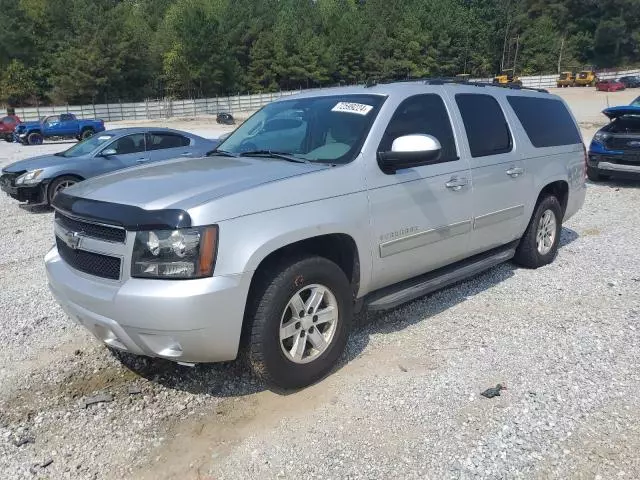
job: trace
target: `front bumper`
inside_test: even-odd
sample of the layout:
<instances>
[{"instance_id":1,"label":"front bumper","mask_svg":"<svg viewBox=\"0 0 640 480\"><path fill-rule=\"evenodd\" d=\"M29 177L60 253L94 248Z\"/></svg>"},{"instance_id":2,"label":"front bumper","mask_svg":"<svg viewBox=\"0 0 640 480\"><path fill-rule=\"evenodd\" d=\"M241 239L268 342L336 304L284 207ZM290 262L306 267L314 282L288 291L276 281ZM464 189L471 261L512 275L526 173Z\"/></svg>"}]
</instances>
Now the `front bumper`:
<instances>
[{"instance_id":1,"label":"front bumper","mask_svg":"<svg viewBox=\"0 0 640 480\"><path fill-rule=\"evenodd\" d=\"M42 184L23 186L16 186L0 183L0 190L1 190L14 199L20 202L26 202L29 204L37 205L46 203L46 185Z\"/></svg>"},{"instance_id":2,"label":"front bumper","mask_svg":"<svg viewBox=\"0 0 640 480\"><path fill-rule=\"evenodd\" d=\"M195 363L228 361L236 358L240 340L245 304L251 279L251 274L222 276L193 280L155 280L130 278L122 282L100 279L75 271L60 258L57 250L54 246L44 258L50 290L65 312L76 322L86 328L100 340L109 346L136 354L168 359L176 362Z\"/></svg>"},{"instance_id":3,"label":"front bumper","mask_svg":"<svg viewBox=\"0 0 640 480\"><path fill-rule=\"evenodd\" d=\"M589 154L588 165L591 169L604 174L618 174L634 176L640 175L640 150L639 152L627 153L613 155L601 154Z\"/></svg>"}]
</instances>

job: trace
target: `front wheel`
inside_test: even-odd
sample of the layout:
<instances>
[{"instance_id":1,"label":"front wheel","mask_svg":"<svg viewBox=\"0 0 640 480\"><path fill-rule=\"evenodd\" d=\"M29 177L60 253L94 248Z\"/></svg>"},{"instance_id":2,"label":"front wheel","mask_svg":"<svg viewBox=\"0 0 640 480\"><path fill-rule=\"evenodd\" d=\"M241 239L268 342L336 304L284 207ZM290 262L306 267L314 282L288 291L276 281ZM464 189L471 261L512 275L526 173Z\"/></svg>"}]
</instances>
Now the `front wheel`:
<instances>
[{"instance_id":1,"label":"front wheel","mask_svg":"<svg viewBox=\"0 0 640 480\"><path fill-rule=\"evenodd\" d=\"M48 203L51 204L56 194L65 189L73 185L79 181L79 179L75 177L69 176L62 176L53 180L49 185L48 192L47 191L48 199Z\"/></svg>"},{"instance_id":2,"label":"front wheel","mask_svg":"<svg viewBox=\"0 0 640 480\"><path fill-rule=\"evenodd\" d=\"M30 145L40 145L44 142L44 138L41 133L36 132L29 134L27 137L27 144Z\"/></svg>"},{"instance_id":3,"label":"front wheel","mask_svg":"<svg viewBox=\"0 0 640 480\"><path fill-rule=\"evenodd\" d=\"M253 371L268 384L285 389L301 388L319 380L333 368L344 350L351 326L353 314L353 303L350 285L343 271L334 263L322 257L308 256L285 261L263 272L254 291L255 296L250 302L245 321L250 325L248 358Z\"/></svg>"},{"instance_id":4,"label":"front wheel","mask_svg":"<svg viewBox=\"0 0 640 480\"><path fill-rule=\"evenodd\" d=\"M563 216L561 205L555 196L550 195L543 198L538 204L527 228L516 250L514 261L521 266L534 269L549 264L555 259L558 250Z\"/></svg>"}]
</instances>

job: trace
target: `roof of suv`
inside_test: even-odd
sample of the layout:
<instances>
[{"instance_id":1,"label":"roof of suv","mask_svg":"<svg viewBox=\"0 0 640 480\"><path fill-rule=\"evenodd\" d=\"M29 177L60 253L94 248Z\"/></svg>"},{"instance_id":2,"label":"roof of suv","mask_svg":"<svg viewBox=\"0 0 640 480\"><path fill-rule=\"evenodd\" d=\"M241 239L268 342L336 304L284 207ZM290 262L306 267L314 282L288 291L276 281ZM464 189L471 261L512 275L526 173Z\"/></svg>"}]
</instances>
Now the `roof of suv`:
<instances>
[{"instance_id":1,"label":"roof of suv","mask_svg":"<svg viewBox=\"0 0 640 480\"><path fill-rule=\"evenodd\" d=\"M442 89L453 91L463 88L474 87L495 95L510 94L532 94L536 96L542 94L546 96L554 96L545 90L514 86L498 86L490 83L453 81L445 79L430 79L426 80L412 80L373 84L369 86L365 85L334 87L326 88L299 93L291 96L282 97L277 101L285 101L290 99L337 95L353 95L357 94L380 95L388 96L398 94L406 95L408 91L412 93L417 93L431 91L442 91Z\"/></svg>"}]
</instances>

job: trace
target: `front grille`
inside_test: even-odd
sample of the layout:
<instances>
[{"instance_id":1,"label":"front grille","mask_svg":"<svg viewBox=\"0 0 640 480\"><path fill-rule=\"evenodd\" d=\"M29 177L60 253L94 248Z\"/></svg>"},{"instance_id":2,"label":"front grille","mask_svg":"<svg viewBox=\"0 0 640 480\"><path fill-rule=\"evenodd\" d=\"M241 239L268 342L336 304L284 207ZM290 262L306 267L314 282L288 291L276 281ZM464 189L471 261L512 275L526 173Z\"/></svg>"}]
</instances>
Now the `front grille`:
<instances>
[{"instance_id":1,"label":"front grille","mask_svg":"<svg viewBox=\"0 0 640 480\"><path fill-rule=\"evenodd\" d=\"M55 218L59 224L68 229L75 232L82 232L84 236L112 242L125 243L126 231L123 229L115 227L104 226L77 220L66 216L56 211Z\"/></svg>"},{"instance_id":2,"label":"front grille","mask_svg":"<svg viewBox=\"0 0 640 480\"><path fill-rule=\"evenodd\" d=\"M25 171L15 172L2 172L2 174L0 177L0 184L6 185L9 186L15 186L15 180L20 176L26 173L26 169Z\"/></svg>"},{"instance_id":3,"label":"front grille","mask_svg":"<svg viewBox=\"0 0 640 480\"><path fill-rule=\"evenodd\" d=\"M640 152L640 142L640 137L635 139L633 138L616 137L612 137L607 140L606 145L608 149L613 150L630 150ZM629 145L630 141L634 145Z\"/></svg>"},{"instance_id":4,"label":"front grille","mask_svg":"<svg viewBox=\"0 0 640 480\"><path fill-rule=\"evenodd\" d=\"M61 258L71 267L82 272L99 277L115 280L120 279L121 260L118 258L86 251L82 250L75 250L69 247L66 243L56 236L56 243L58 252Z\"/></svg>"}]
</instances>

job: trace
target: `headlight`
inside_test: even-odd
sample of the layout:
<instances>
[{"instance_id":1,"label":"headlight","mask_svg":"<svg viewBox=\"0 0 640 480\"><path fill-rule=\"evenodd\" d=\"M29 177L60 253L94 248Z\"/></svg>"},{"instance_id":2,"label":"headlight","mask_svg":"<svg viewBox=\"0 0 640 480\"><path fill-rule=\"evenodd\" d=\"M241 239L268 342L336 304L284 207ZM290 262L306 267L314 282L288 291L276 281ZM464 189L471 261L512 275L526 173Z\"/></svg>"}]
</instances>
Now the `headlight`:
<instances>
[{"instance_id":1,"label":"headlight","mask_svg":"<svg viewBox=\"0 0 640 480\"><path fill-rule=\"evenodd\" d=\"M189 279L210 277L213 273L218 241L218 226L211 226L172 230L158 230L137 232L134 244L131 268L131 276L139 278L177 279Z\"/></svg>"},{"instance_id":2,"label":"headlight","mask_svg":"<svg viewBox=\"0 0 640 480\"><path fill-rule=\"evenodd\" d=\"M16 179L16 185L26 185L38 183L40 181L40 177L44 169L39 169L30 171L22 175Z\"/></svg>"},{"instance_id":3,"label":"headlight","mask_svg":"<svg viewBox=\"0 0 640 480\"><path fill-rule=\"evenodd\" d=\"M602 144L609 138L609 134L605 132L598 132L594 135L593 140L595 141Z\"/></svg>"}]
</instances>

